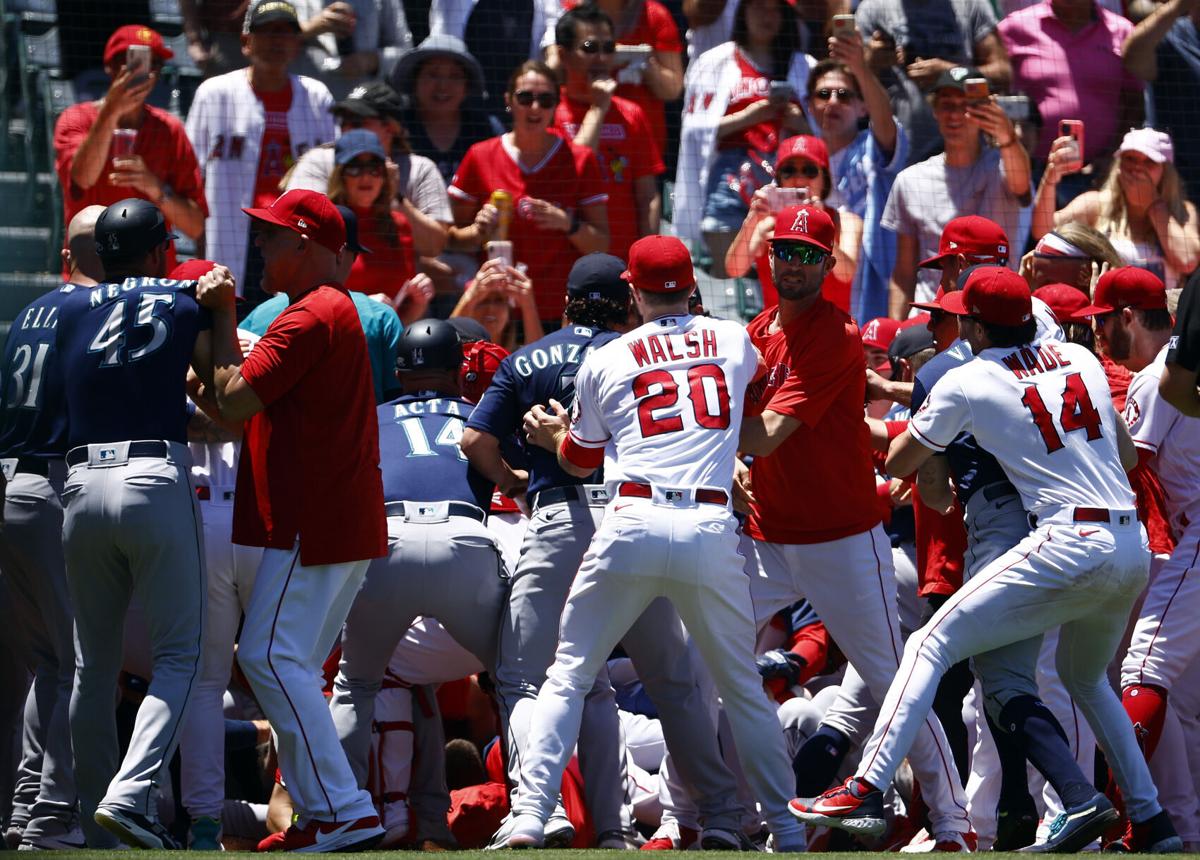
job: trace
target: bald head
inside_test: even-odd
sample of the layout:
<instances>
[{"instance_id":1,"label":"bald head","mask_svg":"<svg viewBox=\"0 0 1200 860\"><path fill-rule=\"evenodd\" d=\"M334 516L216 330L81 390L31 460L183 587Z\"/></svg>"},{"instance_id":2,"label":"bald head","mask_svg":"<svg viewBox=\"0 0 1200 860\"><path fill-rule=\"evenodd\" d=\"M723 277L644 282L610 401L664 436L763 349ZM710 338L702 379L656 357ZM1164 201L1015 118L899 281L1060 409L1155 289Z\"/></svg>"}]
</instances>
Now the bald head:
<instances>
[{"instance_id":1,"label":"bald head","mask_svg":"<svg viewBox=\"0 0 1200 860\"><path fill-rule=\"evenodd\" d=\"M67 228L66 247L63 251L64 263L69 272L68 278L71 282L79 284L99 284L104 278L103 266L97 254L95 244L95 228L97 220L105 210L104 206L94 205L83 209L73 217Z\"/></svg>"}]
</instances>

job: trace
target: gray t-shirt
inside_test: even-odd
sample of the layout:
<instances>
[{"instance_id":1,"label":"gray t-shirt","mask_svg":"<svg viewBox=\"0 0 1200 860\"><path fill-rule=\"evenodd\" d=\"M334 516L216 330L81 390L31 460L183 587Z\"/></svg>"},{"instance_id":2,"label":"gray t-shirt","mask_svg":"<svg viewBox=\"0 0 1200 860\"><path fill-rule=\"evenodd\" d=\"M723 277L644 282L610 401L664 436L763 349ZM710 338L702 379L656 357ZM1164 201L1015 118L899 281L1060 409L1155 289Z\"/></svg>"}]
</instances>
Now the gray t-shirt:
<instances>
[{"instance_id":1,"label":"gray t-shirt","mask_svg":"<svg viewBox=\"0 0 1200 860\"><path fill-rule=\"evenodd\" d=\"M942 231L949 221L958 216L978 215L991 219L1003 228L1010 241L1010 265L1015 265L1020 256L1019 249L1024 247L1025 237L1019 233L1021 202L1009 192L999 151L989 147L984 149L975 163L966 167L948 167L943 153L902 170L897 177L887 201L881 220L882 226L900 235L916 236L918 240L918 261L937 255ZM935 297L941 273L939 269L918 269L916 301L927 301Z\"/></svg>"},{"instance_id":2,"label":"gray t-shirt","mask_svg":"<svg viewBox=\"0 0 1200 860\"><path fill-rule=\"evenodd\" d=\"M423 156L411 154L396 156L396 161L400 169L399 191L421 212L440 222L453 223L446 186L434 161ZM307 151L296 164L287 182L286 190L300 188L326 193L334 166L334 144L326 144Z\"/></svg>"},{"instance_id":3,"label":"gray t-shirt","mask_svg":"<svg viewBox=\"0 0 1200 860\"><path fill-rule=\"evenodd\" d=\"M855 13L856 23L865 44L876 30L890 36L898 46L903 46L906 62L910 63L919 58L939 58L959 65L970 65L974 57L974 45L996 30L997 22L988 0L862 0ZM909 132L910 148L908 164L912 165L927 158L941 147L941 138L924 93L900 67L892 67L880 76L890 95L896 117Z\"/></svg>"}]
</instances>

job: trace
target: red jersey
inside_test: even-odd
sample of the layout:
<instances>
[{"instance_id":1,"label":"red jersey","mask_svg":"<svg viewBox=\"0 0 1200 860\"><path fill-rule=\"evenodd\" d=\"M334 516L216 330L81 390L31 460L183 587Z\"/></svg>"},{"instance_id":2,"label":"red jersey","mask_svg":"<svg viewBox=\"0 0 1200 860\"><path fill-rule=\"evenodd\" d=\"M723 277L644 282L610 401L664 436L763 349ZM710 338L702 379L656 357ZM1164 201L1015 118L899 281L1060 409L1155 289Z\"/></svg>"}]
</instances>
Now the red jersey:
<instances>
[{"instance_id":1,"label":"red jersey","mask_svg":"<svg viewBox=\"0 0 1200 860\"><path fill-rule=\"evenodd\" d=\"M850 297L852 282L838 279L831 270L821 284L821 296L845 313L850 314ZM769 248L765 246L756 259L756 264L763 296L763 308L770 308L778 304L778 293L774 283L770 267Z\"/></svg>"},{"instance_id":2,"label":"red jersey","mask_svg":"<svg viewBox=\"0 0 1200 860\"><path fill-rule=\"evenodd\" d=\"M963 581L967 537L962 511L956 502L949 514L942 514L922 502L918 494L914 493L913 500L918 583L918 596L951 595L961 588Z\"/></svg>"},{"instance_id":3,"label":"red jersey","mask_svg":"<svg viewBox=\"0 0 1200 860\"><path fill-rule=\"evenodd\" d=\"M730 96L725 115L737 114L752 104L768 97L771 78L757 68L752 61L739 48L734 50L734 58L741 75ZM719 139L717 145L719 150L745 150L759 153L773 162L773 157L778 147L780 130L782 126L782 119L774 119L749 126L732 135Z\"/></svg>"},{"instance_id":4,"label":"red jersey","mask_svg":"<svg viewBox=\"0 0 1200 860\"><path fill-rule=\"evenodd\" d=\"M372 253L359 255L354 262L345 285L347 289L371 295L382 293L393 299L405 282L415 274L415 268L411 226L403 213L392 210L389 217L380 217L369 210L354 209L358 220L360 241Z\"/></svg>"},{"instance_id":5,"label":"red jersey","mask_svg":"<svg viewBox=\"0 0 1200 860\"><path fill-rule=\"evenodd\" d=\"M750 471L757 503L752 506L746 532L756 539L785 544L806 544L830 541L867 531L881 522L872 465L869 432L864 420L865 378L861 341L857 326L848 315L823 299L819 299L781 331L768 333L777 311L773 308L763 312L748 325L749 336L763 357L767 372L747 389L747 415L758 415L767 410L796 419L801 425L768 456L756 456Z\"/></svg>"},{"instance_id":6,"label":"red jersey","mask_svg":"<svg viewBox=\"0 0 1200 860\"><path fill-rule=\"evenodd\" d=\"M195 201L206 217L208 213L201 174L196 156L181 122L168 112L146 104L134 147L135 154L140 155L150 171L171 189L175 196ZM56 123L54 137L56 157L55 167L62 190L65 221L68 225L78 212L90 205L107 206L126 198L141 196L133 187L120 187L110 184L111 158L102 170L95 184L85 190L71 181L71 170L75 154L89 131L98 120L99 110L96 101L72 105L64 111ZM174 249L172 245L168 253L167 270L173 269L176 263Z\"/></svg>"},{"instance_id":7,"label":"red jersey","mask_svg":"<svg viewBox=\"0 0 1200 860\"><path fill-rule=\"evenodd\" d=\"M631 101L615 96L600 131L598 160L602 174L607 182L610 237L609 253L627 259L630 245L640 237L633 181L643 177L661 174L665 168L642 110ZM564 91L555 113L554 123L573 140L590 105L569 99Z\"/></svg>"},{"instance_id":8,"label":"red jersey","mask_svg":"<svg viewBox=\"0 0 1200 860\"><path fill-rule=\"evenodd\" d=\"M247 422L238 471L232 541L242 545L291 549L299 537L301 565L333 564L380 557L386 553L386 531L373 379L362 325L351 298L340 285L326 283L293 300L273 322L245 360L240 373L266 407Z\"/></svg>"},{"instance_id":9,"label":"red jersey","mask_svg":"<svg viewBox=\"0 0 1200 860\"><path fill-rule=\"evenodd\" d=\"M1107 378L1114 406L1119 415L1124 413L1127 394L1133 375L1128 369L1114 362L1105 354L1099 352L1099 357Z\"/></svg>"},{"instance_id":10,"label":"red jersey","mask_svg":"<svg viewBox=\"0 0 1200 860\"><path fill-rule=\"evenodd\" d=\"M280 183L293 163L287 119L292 100L290 80L285 88L276 92L265 92L255 89L254 93L263 104L265 119L253 198L255 207L266 208L280 195Z\"/></svg>"},{"instance_id":11,"label":"red jersey","mask_svg":"<svg viewBox=\"0 0 1200 860\"><path fill-rule=\"evenodd\" d=\"M566 279L573 264L581 255L564 232L545 230L537 226L525 201L529 198L545 200L571 213L583 207L608 201L607 189L594 152L558 137L542 160L531 169L520 165L515 151L500 136L472 145L463 158L448 190L451 196L483 205L494 190L506 190L513 196L514 209L508 237L513 243L515 261L526 263L533 286L540 319L560 320L564 304Z\"/></svg>"}]
</instances>

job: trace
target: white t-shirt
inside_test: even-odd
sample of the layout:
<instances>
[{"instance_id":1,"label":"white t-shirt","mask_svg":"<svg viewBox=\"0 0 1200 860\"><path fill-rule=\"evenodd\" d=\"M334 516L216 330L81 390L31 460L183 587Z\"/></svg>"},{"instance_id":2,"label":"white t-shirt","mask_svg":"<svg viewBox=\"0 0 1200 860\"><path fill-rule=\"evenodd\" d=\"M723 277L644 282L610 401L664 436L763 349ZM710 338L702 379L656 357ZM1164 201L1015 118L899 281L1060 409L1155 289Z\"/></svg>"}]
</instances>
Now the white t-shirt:
<instances>
[{"instance_id":1,"label":"white t-shirt","mask_svg":"<svg viewBox=\"0 0 1200 860\"><path fill-rule=\"evenodd\" d=\"M659 317L588 354L576 377L569 447L605 450L604 474L611 493L620 481L638 481L665 488L712 488L730 491L747 386L758 372L760 359L744 327L736 322L686 315Z\"/></svg>"},{"instance_id":2,"label":"white t-shirt","mask_svg":"<svg viewBox=\"0 0 1200 860\"><path fill-rule=\"evenodd\" d=\"M1150 365L1135 374L1130 384L1126 399L1125 418L1136 446L1156 454L1153 464L1166 495L1166 504L1171 526L1177 536L1182 534L1186 523L1200 521L1200 419L1187 417L1160 396L1158 386L1164 369L1167 350L1165 346Z\"/></svg>"},{"instance_id":3,"label":"white t-shirt","mask_svg":"<svg viewBox=\"0 0 1200 860\"><path fill-rule=\"evenodd\" d=\"M940 453L963 431L974 435L979 445L998 460L1021 496L1026 510L1044 519L1072 506L1131 510L1136 502L1118 454L1115 412L1106 376L1098 360L1084 346L1047 340L1036 346L987 349L965 364L952 369L937 381L909 425L917 440Z\"/></svg>"},{"instance_id":4,"label":"white t-shirt","mask_svg":"<svg viewBox=\"0 0 1200 860\"><path fill-rule=\"evenodd\" d=\"M415 154L398 156L397 163L400 168L399 192L409 199L418 210L437 221L445 223L453 223L446 186L436 165L431 159ZM287 190L304 189L327 193L329 185L329 178L335 166L335 152L332 144L312 148L300 158L287 181Z\"/></svg>"}]
</instances>

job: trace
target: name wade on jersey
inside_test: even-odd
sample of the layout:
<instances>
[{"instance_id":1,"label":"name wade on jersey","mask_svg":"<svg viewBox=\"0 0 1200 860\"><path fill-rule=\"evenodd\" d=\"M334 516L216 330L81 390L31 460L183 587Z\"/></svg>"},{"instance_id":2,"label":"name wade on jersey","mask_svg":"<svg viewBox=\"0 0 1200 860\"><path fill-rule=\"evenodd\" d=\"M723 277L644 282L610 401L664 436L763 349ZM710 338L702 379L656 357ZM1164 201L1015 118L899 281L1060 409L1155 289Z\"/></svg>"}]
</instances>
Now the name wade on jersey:
<instances>
[{"instance_id":1,"label":"name wade on jersey","mask_svg":"<svg viewBox=\"0 0 1200 860\"><path fill-rule=\"evenodd\" d=\"M1071 366L1071 362L1063 356L1053 344L1046 344L1035 349L1028 347L1022 347L1017 351L1003 357L1000 361L1019 379L1023 379L1032 375L1049 371L1061 367Z\"/></svg>"},{"instance_id":2,"label":"name wade on jersey","mask_svg":"<svg viewBox=\"0 0 1200 860\"><path fill-rule=\"evenodd\" d=\"M671 335L663 333L655 333L631 342L627 345L639 367L659 363L689 359L718 357L716 332L708 329L698 331L690 331L680 335ZM680 342L683 352L677 351L675 341Z\"/></svg>"}]
</instances>

